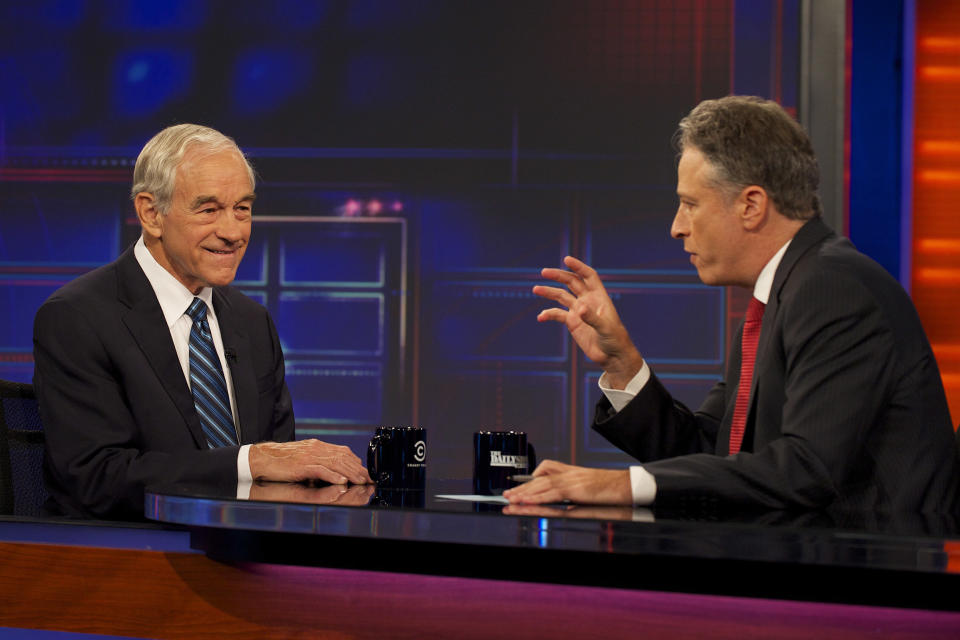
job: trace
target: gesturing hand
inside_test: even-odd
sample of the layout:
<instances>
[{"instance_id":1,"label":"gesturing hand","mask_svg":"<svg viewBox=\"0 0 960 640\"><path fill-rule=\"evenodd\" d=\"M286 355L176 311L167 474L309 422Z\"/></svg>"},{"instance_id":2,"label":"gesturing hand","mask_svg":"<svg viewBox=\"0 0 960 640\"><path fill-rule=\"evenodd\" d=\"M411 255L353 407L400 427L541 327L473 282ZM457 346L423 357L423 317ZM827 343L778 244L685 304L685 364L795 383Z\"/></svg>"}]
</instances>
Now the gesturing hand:
<instances>
[{"instance_id":1,"label":"gesturing hand","mask_svg":"<svg viewBox=\"0 0 960 640\"><path fill-rule=\"evenodd\" d=\"M634 345L596 271L578 259L568 256L563 261L570 271L548 267L542 270L543 277L564 285L567 289L538 285L533 288L533 293L562 305L566 310L555 307L541 311L537 318L539 322L552 321L564 323L575 340L586 356L604 369L613 388L623 388L643 365L642 356Z\"/></svg>"},{"instance_id":2,"label":"gesturing hand","mask_svg":"<svg viewBox=\"0 0 960 640\"><path fill-rule=\"evenodd\" d=\"M281 443L267 442L254 445L250 448L249 457L250 470L254 480L267 480L293 482L318 479L335 484L363 484L371 481L359 458L347 447L329 444L315 439Z\"/></svg>"}]
</instances>

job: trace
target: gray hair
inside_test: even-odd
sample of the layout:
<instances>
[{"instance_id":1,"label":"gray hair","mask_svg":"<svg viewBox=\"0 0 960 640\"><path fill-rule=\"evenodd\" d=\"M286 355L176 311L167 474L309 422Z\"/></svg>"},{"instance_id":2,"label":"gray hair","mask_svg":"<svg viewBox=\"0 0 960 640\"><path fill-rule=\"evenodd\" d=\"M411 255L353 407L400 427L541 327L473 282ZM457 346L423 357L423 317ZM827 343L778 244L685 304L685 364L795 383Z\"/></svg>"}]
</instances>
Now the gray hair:
<instances>
[{"instance_id":1,"label":"gray hair","mask_svg":"<svg viewBox=\"0 0 960 640\"><path fill-rule=\"evenodd\" d=\"M248 171L252 189L255 185L255 173L249 162L233 139L211 128L193 124L181 124L168 127L158 133L145 144L137 159L134 171L131 198L135 200L138 193L147 192L153 195L155 208L161 213L167 213L172 200L175 184L176 172L189 148L200 148L206 153L213 154L225 151L234 151L243 159Z\"/></svg>"},{"instance_id":2,"label":"gray hair","mask_svg":"<svg viewBox=\"0 0 960 640\"><path fill-rule=\"evenodd\" d=\"M715 185L732 197L748 185L759 185L767 191L779 212L788 218L804 220L823 214L818 192L819 169L810 139L799 123L775 102L752 96L728 96L720 99L703 101L681 120L674 138L674 144L681 154L688 145L694 147L703 154L714 170Z\"/></svg>"}]
</instances>

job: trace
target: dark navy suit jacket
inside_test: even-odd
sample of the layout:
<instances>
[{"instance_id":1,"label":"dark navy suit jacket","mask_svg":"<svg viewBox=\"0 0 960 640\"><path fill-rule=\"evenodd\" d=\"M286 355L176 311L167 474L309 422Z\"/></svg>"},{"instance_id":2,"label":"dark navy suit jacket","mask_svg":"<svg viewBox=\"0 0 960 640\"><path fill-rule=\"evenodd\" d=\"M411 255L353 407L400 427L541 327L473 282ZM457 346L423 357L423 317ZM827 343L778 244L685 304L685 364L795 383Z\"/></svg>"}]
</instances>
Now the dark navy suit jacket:
<instances>
[{"instance_id":1,"label":"dark navy suit jacket","mask_svg":"<svg viewBox=\"0 0 960 640\"><path fill-rule=\"evenodd\" d=\"M673 400L655 375L625 409L615 414L606 398L599 403L593 427L614 444L640 460L657 481L657 505L694 501L782 508L830 507L892 511L937 511L953 506L960 482L960 464L939 371L915 309L902 287L879 266L818 220L813 219L797 232L777 270L763 319L742 453L728 457L728 442L741 365L739 337L728 363L725 381L718 382L696 413Z\"/></svg>"},{"instance_id":2,"label":"dark navy suit jacket","mask_svg":"<svg viewBox=\"0 0 960 640\"><path fill-rule=\"evenodd\" d=\"M34 325L35 387L46 437L45 479L54 510L67 515L123 519L143 517L145 486L178 482L218 483L226 487L236 486L238 446L208 449L161 307L131 248L114 262L83 275L55 292L38 311ZM241 444L294 439L294 417L284 374L284 361L276 330L265 308L230 287L214 288L213 301L234 386Z\"/></svg>"}]
</instances>

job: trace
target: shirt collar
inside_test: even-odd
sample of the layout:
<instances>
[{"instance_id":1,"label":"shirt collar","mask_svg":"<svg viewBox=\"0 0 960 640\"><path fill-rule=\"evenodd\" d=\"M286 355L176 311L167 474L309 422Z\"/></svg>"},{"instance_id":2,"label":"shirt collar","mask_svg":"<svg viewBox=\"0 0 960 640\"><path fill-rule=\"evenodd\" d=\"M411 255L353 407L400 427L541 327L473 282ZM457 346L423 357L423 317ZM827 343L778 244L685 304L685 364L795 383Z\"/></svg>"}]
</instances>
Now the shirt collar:
<instances>
[{"instance_id":1,"label":"shirt collar","mask_svg":"<svg viewBox=\"0 0 960 640\"><path fill-rule=\"evenodd\" d=\"M792 240L791 237L774 255L766 264L762 270L755 284L753 296L761 302L765 304L768 302L772 288L774 277L777 269L786 251Z\"/></svg>"},{"instance_id":2,"label":"shirt collar","mask_svg":"<svg viewBox=\"0 0 960 640\"><path fill-rule=\"evenodd\" d=\"M204 287L196 296L163 267L156 260L147 248L141 235L134 247L134 255L151 285L156 295L169 329L186 312L194 297L200 297L207 305L208 311L212 311L212 287Z\"/></svg>"}]
</instances>

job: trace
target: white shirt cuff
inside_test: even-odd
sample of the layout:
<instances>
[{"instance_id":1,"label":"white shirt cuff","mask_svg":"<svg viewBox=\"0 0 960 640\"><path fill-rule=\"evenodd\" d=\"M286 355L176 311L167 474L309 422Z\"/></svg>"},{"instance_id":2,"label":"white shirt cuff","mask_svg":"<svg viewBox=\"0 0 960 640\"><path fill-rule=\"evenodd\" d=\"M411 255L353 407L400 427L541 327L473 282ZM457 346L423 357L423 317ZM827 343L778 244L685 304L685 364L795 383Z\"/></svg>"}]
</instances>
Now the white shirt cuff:
<instances>
[{"instance_id":1,"label":"white shirt cuff","mask_svg":"<svg viewBox=\"0 0 960 640\"><path fill-rule=\"evenodd\" d=\"M633 466L629 467L633 504L637 506L646 506L653 503L656 495L656 484L654 476L647 471L641 466Z\"/></svg>"},{"instance_id":2,"label":"white shirt cuff","mask_svg":"<svg viewBox=\"0 0 960 640\"><path fill-rule=\"evenodd\" d=\"M253 480L249 462L249 452L251 445L247 444L240 447L237 462L237 472L238 484L249 483Z\"/></svg>"},{"instance_id":3,"label":"white shirt cuff","mask_svg":"<svg viewBox=\"0 0 960 640\"><path fill-rule=\"evenodd\" d=\"M649 380L650 376L650 369L645 360L643 365L636 375L633 377L623 390L619 390L610 388L607 382L607 374L604 372L599 379L598 384L601 390L610 402L616 412L621 411L643 388Z\"/></svg>"}]
</instances>

